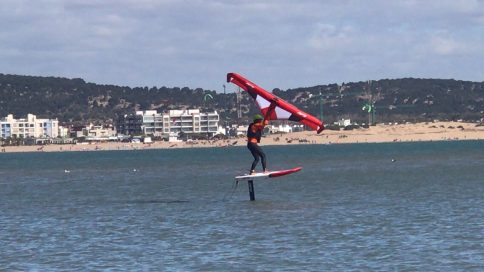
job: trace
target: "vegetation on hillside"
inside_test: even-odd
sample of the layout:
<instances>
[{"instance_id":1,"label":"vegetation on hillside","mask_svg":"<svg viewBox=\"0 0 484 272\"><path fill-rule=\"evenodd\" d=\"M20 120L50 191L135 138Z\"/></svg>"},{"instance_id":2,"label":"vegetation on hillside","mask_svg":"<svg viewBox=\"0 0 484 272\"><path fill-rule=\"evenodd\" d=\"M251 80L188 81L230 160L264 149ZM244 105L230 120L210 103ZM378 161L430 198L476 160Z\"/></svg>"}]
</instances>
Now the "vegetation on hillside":
<instances>
[{"instance_id":1,"label":"vegetation on hillside","mask_svg":"<svg viewBox=\"0 0 484 272\"><path fill-rule=\"evenodd\" d=\"M205 110L217 110L221 115L221 120L237 121L237 110L241 109L243 117L250 116L257 111L252 100L245 92L241 93L240 106L237 102L237 93L226 94L200 89L156 87L140 87L136 88L88 83L81 79L11 75L0 74L0 117L5 116L10 113L19 118L31 113L43 118L57 118L63 123L71 123L102 122L113 123L119 116L139 110L151 110L166 111L172 109L201 108ZM450 79L426 79L405 78L401 79L386 79L370 82L362 82L326 85L285 90L274 89L273 93L306 111L319 117L322 109L324 120L329 123L345 117L355 121L368 122L370 113L361 109L366 103L374 104L376 122L448 120L456 120L477 121L484 117L484 82L461 81Z\"/></svg>"}]
</instances>

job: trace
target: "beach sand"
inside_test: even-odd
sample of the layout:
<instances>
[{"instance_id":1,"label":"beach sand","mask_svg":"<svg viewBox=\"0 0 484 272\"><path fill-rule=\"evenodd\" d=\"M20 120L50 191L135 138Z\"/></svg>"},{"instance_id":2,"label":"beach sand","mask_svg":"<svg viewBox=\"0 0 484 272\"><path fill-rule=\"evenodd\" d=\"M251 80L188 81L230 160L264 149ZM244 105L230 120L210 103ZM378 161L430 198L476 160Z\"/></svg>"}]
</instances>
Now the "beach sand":
<instances>
[{"instance_id":1,"label":"beach sand","mask_svg":"<svg viewBox=\"0 0 484 272\"><path fill-rule=\"evenodd\" d=\"M461 140L484 140L484 126L478 126L474 123L450 122L433 122L434 123L398 124L384 125L380 124L369 128L362 128L351 130L342 130L338 131L326 130L319 134L313 131L296 132L292 133L273 134L264 136L260 144L264 146L271 145L327 144L364 143L399 142L436 141ZM148 144L120 143L122 142L110 143L72 144L61 145L53 144L41 146L4 146L0 150L4 152L54 152L77 151L118 150L137 150L171 148L190 148L213 147L242 146L246 145L246 141L245 137L226 140L183 142L155 142Z\"/></svg>"}]
</instances>

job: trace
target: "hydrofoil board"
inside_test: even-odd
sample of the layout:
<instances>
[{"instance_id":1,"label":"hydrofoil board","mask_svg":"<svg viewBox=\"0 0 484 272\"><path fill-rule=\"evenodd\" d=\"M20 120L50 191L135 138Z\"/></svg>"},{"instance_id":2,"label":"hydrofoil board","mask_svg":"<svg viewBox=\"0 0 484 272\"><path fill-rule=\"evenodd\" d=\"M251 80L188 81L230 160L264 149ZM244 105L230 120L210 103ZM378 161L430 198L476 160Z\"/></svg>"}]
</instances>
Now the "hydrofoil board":
<instances>
[{"instance_id":1,"label":"hydrofoil board","mask_svg":"<svg viewBox=\"0 0 484 272\"><path fill-rule=\"evenodd\" d=\"M291 174L299 171L303 168L301 167L294 167L296 168L281 170L273 171L269 171L264 173L260 173L248 174L237 176L234 178L237 180L251 180L255 179L272 178L278 177Z\"/></svg>"}]
</instances>

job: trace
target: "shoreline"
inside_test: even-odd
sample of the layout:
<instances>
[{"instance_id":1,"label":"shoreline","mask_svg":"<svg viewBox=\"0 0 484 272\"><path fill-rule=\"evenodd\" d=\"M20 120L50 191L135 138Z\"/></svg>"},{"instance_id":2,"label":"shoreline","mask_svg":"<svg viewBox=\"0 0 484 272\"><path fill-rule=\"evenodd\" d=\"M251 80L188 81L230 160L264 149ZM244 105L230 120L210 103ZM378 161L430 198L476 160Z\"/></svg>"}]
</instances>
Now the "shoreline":
<instances>
[{"instance_id":1,"label":"shoreline","mask_svg":"<svg viewBox=\"0 0 484 272\"><path fill-rule=\"evenodd\" d=\"M313 131L308 131L288 133L279 133L268 135L262 138L260 146L283 145L319 144L323 145L338 144L379 143L408 142L449 141L476 140L484 140L484 126L479 126L475 123L447 122L436 122L432 123L400 124L386 125L380 124L367 128L362 128L351 130L342 130L338 131L328 130L324 130L320 135ZM137 143L110 142L85 144L57 144L26 146L6 146L1 148L2 153L34 152L67 152L90 151L140 150L159 149L188 148L219 148L235 146L246 146L245 136L226 140L209 140L186 142L154 142L149 144Z\"/></svg>"}]
</instances>

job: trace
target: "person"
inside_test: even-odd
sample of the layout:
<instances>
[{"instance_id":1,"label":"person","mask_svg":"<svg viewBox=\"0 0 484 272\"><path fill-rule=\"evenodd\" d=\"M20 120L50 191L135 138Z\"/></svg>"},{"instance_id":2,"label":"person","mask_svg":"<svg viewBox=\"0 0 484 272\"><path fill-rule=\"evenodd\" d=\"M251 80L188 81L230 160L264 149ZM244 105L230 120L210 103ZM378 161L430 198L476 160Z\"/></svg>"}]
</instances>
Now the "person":
<instances>
[{"instance_id":1,"label":"person","mask_svg":"<svg viewBox=\"0 0 484 272\"><path fill-rule=\"evenodd\" d=\"M254 159L250 170L250 174L255 174L255 169L260 160L261 160L263 172L267 172L266 165L266 156L262 149L259 145L264 127L269 123L261 114L256 114L253 119L253 123L250 124L247 131L247 147L250 151Z\"/></svg>"}]
</instances>

